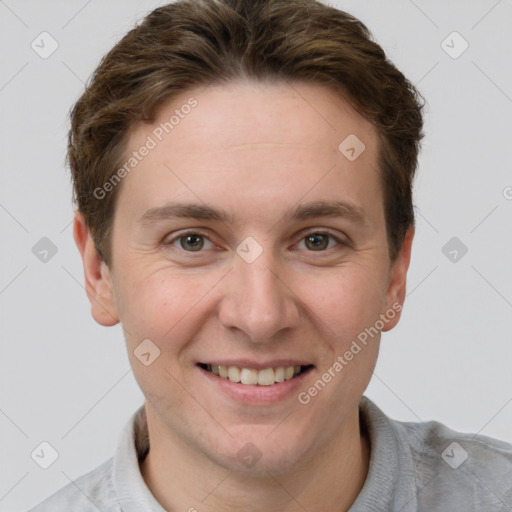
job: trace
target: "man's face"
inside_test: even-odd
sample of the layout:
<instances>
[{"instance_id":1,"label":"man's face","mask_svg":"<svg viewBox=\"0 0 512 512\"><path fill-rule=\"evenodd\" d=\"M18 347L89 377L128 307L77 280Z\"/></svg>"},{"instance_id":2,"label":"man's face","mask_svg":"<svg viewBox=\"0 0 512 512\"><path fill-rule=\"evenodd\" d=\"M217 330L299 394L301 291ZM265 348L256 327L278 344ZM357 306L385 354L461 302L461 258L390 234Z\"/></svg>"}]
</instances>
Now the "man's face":
<instances>
[{"instance_id":1,"label":"man's face","mask_svg":"<svg viewBox=\"0 0 512 512\"><path fill-rule=\"evenodd\" d=\"M377 167L377 136L373 127L336 94L316 84L267 85L243 82L191 91L161 108L156 122L135 128L128 141L127 158L147 142L148 135L157 143L121 183L112 232L112 265L105 281L112 287L112 297L99 297L105 306L123 325L134 374L148 401L148 420L168 438L226 468L246 471L269 470L280 472L330 445L357 413L357 404L368 383L377 358L380 334L371 334L349 360L344 356L361 334L402 299L408 257L390 266L382 193ZM179 204L221 210L227 214L226 219L179 217L159 208ZM260 378L261 385L237 383L210 372L220 366L243 368L244 379ZM349 147L342 153L338 146L352 133L366 146L356 159ZM319 202L340 204L339 215L326 215L303 206ZM159 142L155 130L179 109L180 120ZM282 379L283 367L301 366L304 372L285 382L263 385ZM261 458L255 466L246 463L245 452ZM180 109L192 95L198 103L194 108ZM399 315L385 321L384 331L394 326ZM331 378L318 383L329 369ZM345 363L333 366L339 355ZM161 353L152 363L156 353L153 343ZM237 381L236 368L229 375ZM299 207L303 215L293 216Z\"/></svg>"}]
</instances>

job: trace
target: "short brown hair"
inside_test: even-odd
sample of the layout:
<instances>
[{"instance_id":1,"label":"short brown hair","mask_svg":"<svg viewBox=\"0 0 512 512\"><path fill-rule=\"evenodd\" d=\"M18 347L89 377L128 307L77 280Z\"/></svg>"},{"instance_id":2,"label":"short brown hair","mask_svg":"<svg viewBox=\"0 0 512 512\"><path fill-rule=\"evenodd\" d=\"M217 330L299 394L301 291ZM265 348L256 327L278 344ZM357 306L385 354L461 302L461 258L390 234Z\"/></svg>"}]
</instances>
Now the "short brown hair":
<instances>
[{"instance_id":1,"label":"short brown hair","mask_svg":"<svg viewBox=\"0 0 512 512\"><path fill-rule=\"evenodd\" d=\"M375 126L379 139L378 163L381 177L390 260L394 261L402 246L406 232L414 223L412 183L416 168L423 126L421 94L389 60L364 24L349 14L314 0L179 0L153 11L119 41L103 59L91 77L84 93L72 109L67 159L72 174L75 202L90 230L99 254L107 264L111 264L110 234L119 186L100 199L92 192L102 186L111 178L122 161L129 129L139 122L152 122L161 104L190 89L203 85L220 84L242 78L258 81L282 82L303 81L330 86L347 100L358 112Z\"/></svg>"}]
</instances>

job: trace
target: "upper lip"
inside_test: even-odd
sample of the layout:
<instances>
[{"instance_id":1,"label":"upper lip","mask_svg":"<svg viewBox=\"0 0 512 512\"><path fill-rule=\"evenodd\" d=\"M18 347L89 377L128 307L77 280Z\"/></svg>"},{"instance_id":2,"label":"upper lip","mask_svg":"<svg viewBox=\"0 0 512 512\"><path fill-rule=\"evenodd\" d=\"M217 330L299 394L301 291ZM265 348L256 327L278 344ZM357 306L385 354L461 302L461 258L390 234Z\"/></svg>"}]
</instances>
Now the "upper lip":
<instances>
[{"instance_id":1,"label":"upper lip","mask_svg":"<svg viewBox=\"0 0 512 512\"><path fill-rule=\"evenodd\" d=\"M246 359L237 359L235 360L232 359L228 360L216 360L200 362L197 364L205 364L215 366L225 366L227 367L232 366L242 368L261 370L269 368L273 368L295 366L308 366L312 365L310 362L302 360L292 359L277 359L265 362L257 361L253 361Z\"/></svg>"}]
</instances>

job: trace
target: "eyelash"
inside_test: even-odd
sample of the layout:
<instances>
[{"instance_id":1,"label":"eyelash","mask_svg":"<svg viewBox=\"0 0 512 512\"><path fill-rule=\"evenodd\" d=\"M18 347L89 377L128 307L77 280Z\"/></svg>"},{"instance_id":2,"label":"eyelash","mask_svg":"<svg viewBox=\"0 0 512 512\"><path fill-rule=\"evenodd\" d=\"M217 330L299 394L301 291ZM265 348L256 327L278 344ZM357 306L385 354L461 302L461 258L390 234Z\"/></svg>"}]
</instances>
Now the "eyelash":
<instances>
[{"instance_id":1,"label":"eyelash","mask_svg":"<svg viewBox=\"0 0 512 512\"><path fill-rule=\"evenodd\" d=\"M319 235L328 236L330 240L334 240L338 244L334 247L316 251L312 250L308 250L308 252L315 253L327 253L339 246L343 247L343 246L349 245L338 237L329 232L323 231L313 230L303 234L300 238L299 243L304 241L308 237L314 235ZM188 231L181 234L164 243L165 246L172 246L181 239L191 235L196 235L204 238L213 244L207 235L199 231L193 230L195 231ZM200 254L206 250L203 248L197 251L188 251L180 247L174 247L182 252L188 253L193 255L194 253Z\"/></svg>"}]
</instances>

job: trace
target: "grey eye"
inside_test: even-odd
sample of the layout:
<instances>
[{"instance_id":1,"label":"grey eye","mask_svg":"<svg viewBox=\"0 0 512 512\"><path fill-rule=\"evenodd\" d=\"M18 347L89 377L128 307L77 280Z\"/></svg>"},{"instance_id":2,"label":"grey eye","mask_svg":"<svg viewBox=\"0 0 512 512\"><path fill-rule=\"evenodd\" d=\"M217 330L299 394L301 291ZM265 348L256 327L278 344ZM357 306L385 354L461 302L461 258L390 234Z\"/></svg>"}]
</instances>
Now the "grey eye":
<instances>
[{"instance_id":1,"label":"grey eye","mask_svg":"<svg viewBox=\"0 0 512 512\"><path fill-rule=\"evenodd\" d=\"M312 233L303 238L306 248L314 251L319 252L332 247L333 245L329 246L329 242L336 242L335 238L331 235L326 233Z\"/></svg>"},{"instance_id":2,"label":"grey eye","mask_svg":"<svg viewBox=\"0 0 512 512\"><path fill-rule=\"evenodd\" d=\"M202 235L194 234L190 234L188 235L182 236L178 238L181 248L188 251L200 251L204 246L204 238Z\"/></svg>"}]
</instances>

